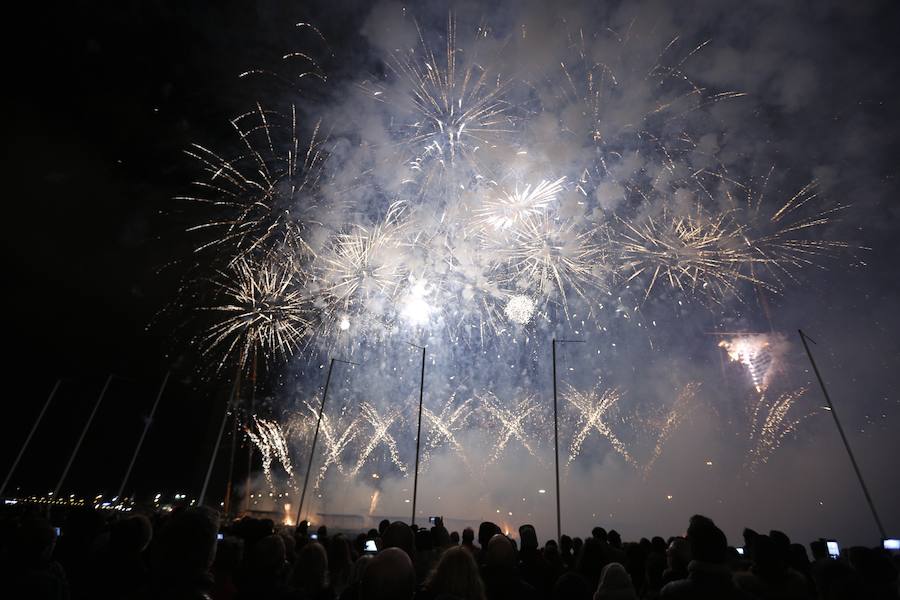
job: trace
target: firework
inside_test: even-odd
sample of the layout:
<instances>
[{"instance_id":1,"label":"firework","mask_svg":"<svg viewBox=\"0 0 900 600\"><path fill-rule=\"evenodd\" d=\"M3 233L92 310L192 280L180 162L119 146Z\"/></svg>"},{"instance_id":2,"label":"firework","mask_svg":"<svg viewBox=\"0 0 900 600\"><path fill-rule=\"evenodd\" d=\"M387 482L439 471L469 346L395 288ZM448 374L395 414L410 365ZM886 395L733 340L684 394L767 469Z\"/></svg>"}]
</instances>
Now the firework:
<instances>
[{"instance_id":1,"label":"firework","mask_svg":"<svg viewBox=\"0 0 900 600\"><path fill-rule=\"evenodd\" d=\"M556 297L563 306L567 308L567 290L573 291L580 297L587 300L589 291L603 288L603 276L607 268L604 247L596 241L597 232L593 229L584 230L580 224L573 221L561 221L546 214L524 219L514 233L512 241L505 250L497 250L503 258L501 276L510 284L533 290L544 298Z\"/></svg>"},{"instance_id":2,"label":"firework","mask_svg":"<svg viewBox=\"0 0 900 600\"><path fill-rule=\"evenodd\" d=\"M732 222L727 212L709 214L697 205L691 214L675 214L666 206L658 216L649 215L638 222L617 218L621 228L614 241L618 250L619 268L628 282L642 276L649 278L645 290L645 299L649 296L656 284L662 280L672 289L697 294L718 301L725 297L738 295L738 283L742 281L757 281L749 275L742 272L741 267L755 260L741 243L740 230Z\"/></svg>"},{"instance_id":3,"label":"firework","mask_svg":"<svg viewBox=\"0 0 900 600\"><path fill-rule=\"evenodd\" d=\"M578 390L569 384L568 391L563 397L577 413L575 429L566 463L567 467L576 460L581 452L584 443L591 434L596 433L608 441L612 448L628 462L633 464L634 460L623 444L612 429L608 420L621 399L621 395L618 389L605 389L600 392L599 383L587 393Z\"/></svg>"},{"instance_id":4,"label":"firework","mask_svg":"<svg viewBox=\"0 0 900 600\"><path fill-rule=\"evenodd\" d=\"M497 462L501 457L510 441L514 439L533 457L537 456L535 451L533 437L527 433L527 424L538 415L541 407L533 395L525 395L515 402L508 409L493 392L488 392L483 395L475 395L481 403L481 407L486 413L490 422L500 430L493 446L494 450L487 464Z\"/></svg>"},{"instance_id":5,"label":"firework","mask_svg":"<svg viewBox=\"0 0 900 600\"><path fill-rule=\"evenodd\" d=\"M481 176L479 155L514 131L513 107L504 97L509 85L498 75L485 68L473 46L464 51L457 44L456 22L452 15L448 19L445 47L439 52L427 41L419 24L415 23L419 43L417 48L402 49L392 53L388 60L389 82L365 82L361 87L374 99L387 105L395 111L399 108L408 110L408 118L396 125L394 133L412 175L419 177L423 188L445 180L444 174L463 165L468 177Z\"/></svg>"},{"instance_id":6,"label":"firework","mask_svg":"<svg viewBox=\"0 0 900 600\"><path fill-rule=\"evenodd\" d=\"M745 196L742 202L730 197L729 200L739 207L746 224L744 239L747 247L758 258L755 262L765 268L771 279L763 282L764 287L776 293L784 288L788 281L798 282L797 273L809 267L818 266L821 260L851 248L850 244L844 241L827 239L823 229L833 222L834 218L842 212L849 209L850 205L838 205L822 208L817 181L813 181L804 186L776 209L769 214L764 201L772 171L771 169L759 186L741 184L727 179L728 184L737 186L737 193L743 192Z\"/></svg>"},{"instance_id":7,"label":"firework","mask_svg":"<svg viewBox=\"0 0 900 600\"><path fill-rule=\"evenodd\" d=\"M277 257L270 257L259 261L252 261L247 258L240 258L225 271L220 272L220 278L215 281L221 296L220 303L203 309L220 317L218 321L207 329L203 339L205 355L217 350L221 356L217 366L219 370L229 359L234 358L242 368L251 357L259 353L265 359L286 358L294 352L310 325L307 318L308 305L297 280L297 274L291 262Z\"/></svg>"},{"instance_id":8,"label":"firework","mask_svg":"<svg viewBox=\"0 0 900 600\"><path fill-rule=\"evenodd\" d=\"M455 394L441 406L440 412L436 413L423 406L422 412L425 420L430 428L425 440L422 456L423 464L427 461L435 451L444 446L449 447L461 457L464 463L468 466L468 460L464 448L455 436L461 432L466 425L472 413L472 400L468 399L460 404L455 403Z\"/></svg>"},{"instance_id":9,"label":"firework","mask_svg":"<svg viewBox=\"0 0 900 600\"><path fill-rule=\"evenodd\" d=\"M757 392L762 393L767 389L772 377L780 367L780 361L786 350L788 340L781 334L751 334L738 336L728 339L721 340L718 345L726 351L731 361L738 362L745 367Z\"/></svg>"},{"instance_id":10,"label":"firework","mask_svg":"<svg viewBox=\"0 0 900 600\"><path fill-rule=\"evenodd\" d=\"M254 415L252 419L252 427L247 428L247 433L252 442L256 445L260 452L263 464L263 470L270 487L274 490L274 483L271 468L273 460L278 460L289 477L293 479L294 473L287 442L283 431L279 424L272 420L262 419Z\"/></svg>"},{"instance_id":11,"label":"firework","mask_svg":"<svg viewBox=\"0 0 900 600\"><path fill-rule=\"evenodd\" d=\"M535 311L535 303L531 298L525 295L518 294L510 297L507 302L504 308L504 313L510 321L520 325L527 325L531 320Z\"/></svg>"},{"instance_id":12,"label":"firework","mask_svg":"<svg viewBox=\"0 0 900 600\"><path fill-rule=\"evenodd\" d=\"M518 185L511 191L503 190L497 194L488 196L478 208L474 211L476 223L487 225L498 231L503 231L514 228L527 218L541 214L549 208L563 189L562 185L566 177L562 177L554 181L543 180L533 187L529 184L520 189Z\"/></svg>"},{"instance_id":13,"label":"firework","mask_svg":"<svg viewBox=\"0 0 900 600\"><path fill-rule=\"evenodd\" d=\"M773 400L768 399L765 394L760 395L759 400L752 404L749 441L751 446L747 459L747 465L751 470L755 470L763 464L767 463L772 454L779 448L786 437L796 431L801 422L811 415L809 413L797 416L794 409L796 402L807 392L806 387L794 391L781 394L777 399Z\"/></svg>"},{"instance_id":14,"label":"firework","mask_svg":"<svg viewBox=\"0 0 900 600\"><path fill-rule=\"evenodd\" d=\"M387 448L392 465L405 475L407 471L406 465L401 461L397 443L390 431L394 424L402 421L402 409L398 408L389 409L385 415L380 414L374 406L366 401L361 404L361 417L369 428L367 440L364 446L360 449L356 464L349 474L356 475L379 446L383 445Z\"/></svg>"},{"instance_id":15,"label":"firework","mask_svg":"<svg viewBox=\"0 0 900 600\"><path fill-rule=\"evenodd\" d=\"M645 475L650 472L660 456L665 445L671 436L685 420L693 409L693 401L700 386L699 382L690 382L684 386L669 410L658 431L656 443L650 458L644 466Z\"/></svg>"},{"instance_id":16,"label":"firework","mask_svg":"<svg viewBox=\"0 0 900 600\"><path fill-rule=\"evenodd\" d=\"M317 281L321 291L329 300L328 313L342 316L348 311L366 311L374 301L395 298L405 278L403 267L404 254L401 237L404 225L402 219L404 208L400 203L391 206L386 216L381 222L369 227L359 225L352 227L350 231L336 236L327 251L317 257Z\"/></svg>"},{"instance_id":17,"label":"firework","mask_svg":"<svg viewBox=\"0 0 900 600\"><path fill-rule=\"evenodd\" d=\"M261 249L266 250L278 245L297 228L303 229L313 223L317 213L326 156L319 133L320 125L316 122L307 143L302 142L294 106L288 116L257 106L256 110L241 115L231 122L243 147L243 152L228 160L208 148L194 144L187 154L200 162L207 177L194 182L197 194L178 197L215 211L211 218L188 229L207 232L212 238L198 246L198 251L211 247L227 247L240 257Z\"/></svg>"}]
</instances>

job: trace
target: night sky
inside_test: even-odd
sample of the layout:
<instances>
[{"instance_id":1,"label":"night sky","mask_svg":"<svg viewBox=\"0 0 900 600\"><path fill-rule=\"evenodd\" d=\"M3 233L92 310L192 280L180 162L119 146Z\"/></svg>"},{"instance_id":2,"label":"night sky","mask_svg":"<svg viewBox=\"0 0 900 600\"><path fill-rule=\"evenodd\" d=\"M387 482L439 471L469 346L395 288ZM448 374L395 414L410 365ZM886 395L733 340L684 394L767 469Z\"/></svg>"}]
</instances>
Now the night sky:
<instances>
[{"instance_id":1,"label":"night sky","mask_svg":"<svg viewBox=\"0 0 900 600\"><path fill-rule=\"evenodd\" d=\"M117 375L64 489L84 494L115 491L162 377L171 369L172 377L128 491L197 493L228 390L226 375L212 373L189 341L198 332L180 289L203 260L191 257L197 240L185 233L191 216L174 197L187 192L197 167L183 152L192 142L223 148L233 140L227 121L262 100L308 102L318 117L340 120L356 106L345 95L361 74L384 72L377 53L394 34L400 4L351 2L246 2L192 3L160 1L29 6L7 48L4 257L7 271L5 433L0 444L0 468L4 474L57 377L65 380L13 483L27 493L51 490L106 375ZM739 173L759 176L775 164L778 191L788 194L815 177L830 201L853 205L827 231L855 248L809 272L771 302L771 327L790 340L784 363L790 382L808 387L805 410L816 411L752 477L738 472L741 462L734 431L719 433L740 411L731 386L736 374L716 358L709 332L769 329L757 303L675 318L652 352L620 349L600 355L612 370L626 365L634 381L647 356L659 357L658 372L632 387L649 397L675 379L677 369L700 377L708 407L685 425L651 479L630 473L620 464L574 469L567 478L569 506L563 518L583 534L595 521L619 529L625 537L679 533L693 512L709 513L734 539L742 526L783 529L803 541L824 535L872 544L878 534L811 373L795 331L801 327L820 344L812 347L890 536L900 534L900 478L893 458L900 453L900 373L897 169L898 8L893 2L707 2L568 5L558 11L510 2L485 12L472 2L452 5L462 23L491 22L498 32L515 31L520 20L541 24L541 15L578 14L584 24L645 22L709 45L688 63L692 78L712 87L743 91L748 96L714 109L722 132L715 151ZM292 26L299 21L318 26L334 54L322 60L333 87L296 100L286 88L237 78L250 68L278 66L281 55L309 42ZM269 411L282 415L294 408L295 390L312 393L322 384L321 354L272 372L261 394ZM508 348L496 350L543 382L533 392L545 395L547 364L531 346L524 359ZM429 32L446 25L447 5L436 3L416 14ZM512 475L496 482L509 490L483 500L505 508L520 494ZM424 509L480 519L455 505L426 504ZM531 517L550 536L550 502L544 515ZM334 139L351 139L351 125L337 123ZM532 51L539 57L543 38L538 26ZM494 386L511 385L508 375L490 378ZM592 379L573 376L572 384L590 388ZM669 295L643 312L652 312L677 297ZM214 479L215 494L224 486L222 470ZM472 368L450 366L435 377ZM437 460L434 473L454 466ZM467 485L448 474L447 485Z\"/></svg>"}]
</instances>

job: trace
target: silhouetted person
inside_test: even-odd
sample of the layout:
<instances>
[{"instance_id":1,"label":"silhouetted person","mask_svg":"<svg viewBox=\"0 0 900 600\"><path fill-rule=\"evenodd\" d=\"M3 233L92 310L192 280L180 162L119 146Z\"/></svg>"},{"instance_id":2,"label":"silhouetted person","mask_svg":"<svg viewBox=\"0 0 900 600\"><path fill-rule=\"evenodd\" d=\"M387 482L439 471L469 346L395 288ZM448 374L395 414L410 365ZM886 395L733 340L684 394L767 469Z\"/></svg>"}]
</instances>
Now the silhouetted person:
<instances>
[{"instance_id":1,"label":"silhouetted person","mask_svg":"<svg viewBox=\"0 0 900 600\"><path fill-rule=\"evenodd\" d=\"M485 600L484 586L479 573L478 567L471 553L462 548L454 547L445 551L424 583L422 592L416 597L425 600L450 597L461 600Z\"/></svg>"},{"instance_id":2,"label":"silhouetted person","mask_svg":"<svg viewBox=\"0 0 900 600\"><path fill-rule=\"evenodd\" d=\"M543 555L539 550L537 534L533 525L527 524L520 526L519 531L521 546L518 557L518 569L520 577L531 586L535 588L541 597L547 597L550 593L555 580L550 567Z\"/></svg>"},{"instance_id":3,"label":"silhouetted person","mask_svg":"<svg viewBox=\"0 0 900 600\"><path fill-rule=\"evenodd\" d=\"M299 597L305 600L330 600L335 596L328 584L328 561L325 548L315 541L311 541L299 551L291 579L291 586L299 593Z\"/></svg>"},{"instance_id":4,"label":"silhouetted person","mask_svg":"<svg viewBox=\"0 0 900 600\"><path fill-rule=\"evenodd\" d=\"M250 549L245 559L241 578L239 584L239 600L277 600L289 597L286 579L287 571L286 552L283 539L278 535L269 535L256 542Z\"/></svg>"},{"instance_id":5,"label":"silhouetted person","mask_svg":"<svg viewBox=\"0 0 900 600\"><path fill-rule=\"evenodd\" d=\"M473 558L477 555L478 549L475 545L474 542L475 535L473 530L469 527L467 527L463 530L462 537L462 547L472 553Z\"/></svg>"},{"instance_id":6,"label":"silhouetted person","mask_svg":"<svg viewBox=\"0 0 900 600\"><path fill-rule=\"evenodd\" d=\"M670 542L666 552L667 566L663 573L661 583L663 587L670 582L688 578L688 565L691 559L690 550L690 546L686 539L681 537L675 537Z\"/></svg>"},{"instance_id":7,"label":"silhouetted person","mask_svg":"<svg viewBox=\"0 0 900 600\"><path fill-rule=\"evenodd\" d=\"M149 570L142 555L152 540L152 526L149 520L141 514L116 521L111 525L107 542L104 547L98 550L96 558L96 576L94 596L98 598L117 598L131 594L147 585L149 578Z\"/></svg>"},{"instance_id":8,"label":"silhouetted person","mask_svg":"<svg viewBox=\"0 0 900 600\"><path fill-rule=\"evenodd\" d=\"M666 600L725 600L751 598L733 586L731 573L726 561L727 557L726 551L727 543L724 533L708 518L700 515L695 515L690 520L687 536L692 558L688 566L688 578L669 583L663 587L660 597Z\"/></svg>"},{"instance_id":9,"label":"silhouetted person","mask_svg":"<svg viewBox=\"0 0 900 600\"><path fill-rule=\"evenodd\" d=\"M188 508L172 515L168 522L164 525L151 550L152 562L150 591L151 597L182 600L193 599L205 599L212 585L211 568L215 555L218 526L218 514L212 510L204 507Z\"/></svg>"},{"instance_id":10,"label":"silhouetted person","mask_svg":"<svg viewBox=\"0 0 900 600\"><path fill-rule=\"evenodd\" d=\"M539 597L535 588L528 584L519 577L516 568L517 559L515 549L507 537L498 533L492 537L483 550L484 564L482 571L482 579L485 585L487 600L531 600Z\"/></svg>"},{"instance_id":11,"label":"silhouetted person","mask_svg":"<svg viewBox=\"0 0 900 600\"><path fill-rule=\"evenodd\" d=\"M477 541L480 549L475 558L481 568L485 563L485 553L487 549L487 545L494 536L502 533L501 528L492 522L483 522L479 525Z\"/></svg>"},{"instance_id":12,"label":"silhouetted person","mask_svg":"<svg viewBox=\"0 0 900 600\"><path fill-rule=\"evenodd\" d=\"M450 541L451 545L458 546L460 543L460 535L458 531L454 531L450 533Z\"/></svg>"},{"instance_id":13,"label":"silhouetted person","mask_svg":"<svg viewBox=\"0 0 900 600\"><path fill-rule=\"evenodd\" d=\"M66 600L70 597L65 573L60 564L52 560L52 554L57 540L54 528L45 519L27 518L20 523L13 533L7 548L6 561L0 567L2 574L0 585L0 593L3 597L42 600Z\"/></svg>"},{"instance_id":14,"label":"silhouetted person","mask_svg":"<svg viewBox=\"0 0 900 600\"><path fill-rule=\"evenodd\" d=\"M752 566L749 573L739 573L734 576L735 584L741 589L762 600L805 600L810 597L806 579L799 573L788 567L787 561L790 544L786 537L774 539L765 535L758 535L753 538L753 545L748 550L752 559Z\"/></svg>"},{"instance_id":15,"label":"silhouetted person","mask_svg":"<svg viewBox=\"0 0 900 600\"><path fill-rule=\"evenodd\" d=\"M382 551L372 559L366 568L362 578L360 600L410 600L415 595L416 583L415 572L410 558L402 549L394 547Z\"/></svg>"},{"instance_id":16,"label":"silhouetted person","mask_svg":"<svg viewBox=\"0 0 900 600\"><path fill-rule=\"evenodd\" d=\"M598 586L593 596L593 600L637 600L637 596L633 587L631 578L624 566L619 563L614 562L607 565L603 568Z\"/></svg>"},{"instance_id":17,"label":"silhouetted person","mask_svg":"<svg viewBox=\"0 0 900 600\"><path fill-rule=\"evenodd\" d=\"M383 547L379 549L398 548L404 551L411 560L416 556L415 534L412 529L404 523L397 521L390 524L382 534Z\"/></svg>"},{"instance_id":18,"label":"silhouetted person","mask_svg":"<svg viewBox=\"0 0 900 600\"><path fill-rule=\"evenodd\" d=\"M591 600L592 593L585 579L576 573L572 572L564 573L554 584L552 595L553 600Z\"/></svg>"}]
</instances>

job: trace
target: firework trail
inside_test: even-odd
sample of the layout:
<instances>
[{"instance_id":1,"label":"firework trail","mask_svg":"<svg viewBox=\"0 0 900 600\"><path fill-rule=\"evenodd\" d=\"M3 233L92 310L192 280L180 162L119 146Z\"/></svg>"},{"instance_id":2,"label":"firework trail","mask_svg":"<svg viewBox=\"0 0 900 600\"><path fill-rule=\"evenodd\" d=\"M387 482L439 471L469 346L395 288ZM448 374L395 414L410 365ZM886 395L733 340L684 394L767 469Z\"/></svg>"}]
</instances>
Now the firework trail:
<instances>
[{"instance_id":1,"label":"firework trail","mask_svg":"<svg viewBox=\"0 0 900 600\"><path fill-rule=\"evenodd\" d=\"M802 421L809 417L811 413L804 414L799 416L793 415L796 402L807 392L806 387L794 391L781 394L776 400L769 400L764 393L759 398L751 407L751 426L749 438L751 446L745 465L752 471L767 463L771 456L781 445L785 437L795 432Z\"/></svg>"},{"instance_id":2,"label":"firework trail","mask_svg":"<svg viewBox=\"0 0 900 600\"><path fill-rule=\"evenodd\" d=\"M483 395L476 395L491 424L500 429L493 445L494 450L486 465L497 462L502 456L510 441L514 438L533 457L537 457L533 444L535 439L528 432L528 423L537 416L541 408L534 395L525 395L511 405L508 409L493 392L488 392Z\"/></svg>"},{"instance_id":3,"label":"firework trail","mask_svg":"<svg viewBox=\"0 0 900 600\"><path fill-rule=\"evenodd\" d=\"M567 468L577 459L581 452L584 443L591 434L596 433L607 440L613 449L623 457L629 464L635 464L633 458L612 429L607 419L616 408L621 399L621 395L618 389L606 389L600 392L599 383L587 393L579 391L568 383L568 391L563 397L576 412L575 434L572 439L566 463Z\"/></svg>"},{"instance_id":4,"label":"firework trail","mask_svg":"<svg viewBox=\"0 0 900 600\"><path fill-rule=\"evenodd\" d=\"M197 252L209 248L227 248L240 258L258 250L266 251L278 245L297 228L304 230L313 224L321 197L320 193L326 156L319 122L315 124L308 142L301 142L296 108L292 107L288 116L264 109L258 104L256 109L231 120L244 151L229 160L211 150L195 143L187 153L202 165L206 178L194 182L197 194L175 198L198 204L212 211L212 218L187 230L207 232L212 238L198 247Z\"/></svg>"},{"instance_id":5,"label":"firework trail","mask_svg":"<svg viewBox=\"0 0 900 600\"><path fill-rule=\"evenodd\" d=\"M668 412L658 431L657 440L650 458L644 467L645 476L652 470L656 462L661 455L664 447L672 435L686 419L694 408L693 401L700 386L700 382L690 382L684 386Z\"/></svg>"},{"instance_id":6,"label":"firework trail","mask_svg":"<svg viewBox=\"0 0 900 600\"><path fill-rule=\"evenodd\" d=\"M458 405L455 400L456 394L453 394L441 407L440 412L436 413L423 406L422 412L425 420L429 427L422 453L423 466L437 450L445 446L453 450L463 461L468 469L469 464L465 449L455 436L467 426L472 413L472 399L468 399Z\"/></svg>"},{"instance_id":7,"label":"firework trail","mask_svg":"<svg viewBox=\"0 0 900 600\"><path fill-rule=\"evenodd\" d=\"M203 335L204 354L220 353L217 370L221 369L229 359L234 358L242 369L257 352L268 361L275 358L285 359L295 351L309 328L309 308L291 261L272 256L255 262L245 257L237 260L215 281L220 293L220 303L202 309L220 318Z\"/></svg>"},{"instance_id":8,"label":"firework trail","mask_svg":"<svg viewBox=\"0 0 900 600\"><path fill-rule=\"evenodd\" d=\"M755 389L759 393L763 393L768 387L774 374L778 372L781 367L781 360L787 350L788 342L783 334L750 334L736 336L729 339L721 340L718 345L726 351L730 360L742 364L747 370Z\"/></svg>"},{"instance_id":9,"label":"firework trail","mask_svg":"<svg viewBox=\"0 0 900 600\"><path fill-rule=\"evenodd\" d=\"M274 483L271 468L273 460L278 460L291 480L293 480L294 472L289 450L285 435L279 424L272 420L262 419L253 414L252 421L252 426L247 428L247 433L252 442L256 445L260 452L263 464L263 470L270 489L274 489Z\"/></svg>"},{"instance_id":10,"label":"firework trail","mask_svg":"<svg viewBox=\"0 0 900 600\"><path fill-rule=\"evenodd\" d=\"M366 431L368 435L366 444L360 449L356 464L350 472L353 476L357 475L368 459L379 446L384 445L388 450L391 462L400 472L406 475L407 467L401 460L396 440L390 433L390 429L395 423L402 422L402 408L390 408L383 417L373 405L364 401L361 406L361 418L370 429Z\"/></svg>"}]
</instances>

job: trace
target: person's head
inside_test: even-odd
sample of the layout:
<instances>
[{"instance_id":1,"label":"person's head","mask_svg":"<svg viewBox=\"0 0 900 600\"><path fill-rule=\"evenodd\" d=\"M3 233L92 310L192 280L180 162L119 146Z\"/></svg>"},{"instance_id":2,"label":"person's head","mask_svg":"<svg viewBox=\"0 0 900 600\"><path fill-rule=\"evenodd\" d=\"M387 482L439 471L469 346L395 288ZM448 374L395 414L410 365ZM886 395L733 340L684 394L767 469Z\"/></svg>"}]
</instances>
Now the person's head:
<instances>
[{"instance_id":1,"label":"person's head","mask_svg":"<svg viewBox=\"0 0 900 600\"><path fill-rule=\"evenodd\" d=\"M144 551L150 543L152 536L152 526L148 518L143 515L135 515L115 522L110 528L110 545L115 553L138 554Z\"/></svg>"},{"instance_id":2,"label":"person's head","mask_svg":"<svg viewBox=\"0 0 900 600\"><path fill-rule=\"evenodd\" d=\"M817 540L810 543L810 550L814 561L825 560L829 559L829 555L827 547L827 544L825 540Z\"/></svg>"},{"instance_id":3,"label":"person's head","mask_svg":"<svg viewBox=\"0 0 900 600\"><path fill-rule=\"evenodd\" d=\"M422 528L415 532L415 544L416 550L422 552L432 550L434 547L434 539L430 530Z\"/></svg>"},{"instance_id":4,"label":"person's head","mask_svg":"<svg viewBox=\"0 0 900 600\"><path fill-rule=\"evenodd\" d=\"M573 549L573 542L571 537L565 534L560 537L560 547L561 553L567 555L572 553Z\"/></svg>"},{"instance_id":5,"label":"person's head","mask_svg":"<svg viewBox=\"0 0 900 600\"><path fill-rule=\"evenodd\" d=\"M296 529L296 533L298 536L307 537L308 533L309 524L307 520L301 520Z\"/></svg>"},{"instance_id":6,"label":"person's head","mask_svg":"<svg viewBox=\"0 0 900 600\"><path fill-rule=\"evenodd\" d=\"M477 565L471 553L461 548L454 547L445 551L442 555L436 566L425 582L425 588L436 597L447 596L462 600L484 600L484 587L480 578Z\"/></svg>"},{"instance_id":7,"label":"person's head","mask_svg":"<svg viewBox=\"0 0 900 600\"><path fill-rule=\"evenodd\" d=\"M326 552L323 546L315 541L303 546L297 557L292 578L292 582L295 587L306 592L312 593L321 589L325 586L328 569L328 561Z\"/></svg>"},{"instance_id":8,"label":"person's head","mask_svg":"<svg viewBox=\"0 0 900 600\"><path fill-rule=\"evenodd\" d=\"M615 530L610 530L608 533L608 543L616 548L622 548L622 540L620 534Z\"/></svg>"},{"instance_id":9,"label":"person's head","mask_svg":"<svg viewBox=\"0 0 900 600\"><path fill-rule=\"evenodd\" d=\"M687 535L687 539L689 543L692 559L699 561L718 564L725 562L726 558L727 541L725 535L714 523L711 519L701 515L694 515L690 520Z\"/></svg>"},{"instance_id":10,"label":"person's head","mask_svg":"<svg viewBox=\"0 0 900 600\"><path fill-rule=\"evenodd\" d=\"M451 544L451 540L450 535L446 528L441 524L431 527L431 535L434 546L441 549L449 547Z\"/></svg>"},{"instance_id":11,"label":"person's head","mask_svg":"<svg viewBox=\"0 0 900 600\"><path fill-rule=\"evenodd\" d=\"M592 529L592 537L597 540L601 542L607 542L608 537L607 532L603 527L597 526Z\"/></svg>"},{"instance_id":12,"label":"person's head","mask_svg":"<svg viewBox=\"0 0 900 600\"><path fill-rule=\"evenodd\" d=\"M590 600L591 594L588 584L583 577L573 572L568 572L559 577L553 588L553 600Z\"/></svg>"},{"instance_id":13,"label":"person's head","mask_svg":"<svg viewBox=\"0 0 900 600\"><path fill-rule=\"evenodd\" d=\"M362 576L360 600L411 600L415 594L416 580L415 570L409 556L402 549L394 547L384 550L375 556L369 563Z\"/></svg>"},{"instance_id":14,"label":"person's head","mask_svg":"<svg viewBox=\"0 0 900 600\"><path fill-rule=\"evenodd\" d=\"M489 540L485 557L485 562L488 567L500 570L511 570L515 568L516 564L516 554L512 544L508 538L502 534L498 533Z\"/></svg>"},{"instance_id":15,"label":"person's head","mask_svg":"<svg viewBox=\"0 0 900 600\"><path fill-rule=\"evenodd\" d=\"M491 539L496 535L502 533L501 528L492 522L482 522L479 527L478 534L478 543L481 548L486 548Z\"/></svg>"},{"instance_id":16,"label":"person's head","mask_svg":"<svg viewBox=\"0 0 900 600\"><path fill-rule=\"evenodd\" d=\"M590 581L592 586L596 585L605 562L606 557L603 543L592 537L584 542L582 549L578 556L576 570Z\"/></svg>"},{"instance_id":17,"label":"person's head","mask_svg":"<svg viewBox=\"0 0 900 600\"><path fill-rule=\"evenodd\" d=\"M209 571L215 556L218 527L218 514L211 509L204 507L193 507L174 513L160 532L153 549L154 572L160 580L174 580L193 579Z\"/></svg>"},{"instance_id":18,"label":"person's head","mask_svg":"<svg viewBox=\"0 0 900 600\"><path fill-rule=\"evenodd\" d=\"M599 583L594 595L594 600L602 600L610 598L621 599L632 598L636 598L630 575L620 563L614 562L606 565L601 572Z\"/></svg>"},{"instance_id":19,"label":"person's head","mask_svg":"<svg viewBox=\"0 0 900 600\"><path fill-rule=\"evenodd\" d=\"M14 559L27 566L36 566L49 560L53 552L56 540L55 530L46 519L38 518L26 518L19 524L14 537L14 543L11 548Z\"/></svg>"},{"instance_id":20,"label":"person's head","mask_svg":"<svg viewBox=\"0 0 900 600\"><path fill-rule=\"evenodd\" d=\"M674 537L669 544L666 554L668 568L678 571L685 571L691 559L690 546L686 539L682 537Z\"/></svg>"},{"instance_id":21,"label":"person's head","mask_svg":"<svg viewBox=\"0 0 900 600\"><path fill-rule=\"evenodd\" d=\"M286 551L284 542L280 535L269 535L258 541L250 547L245 563L249 571L252 575L261 579L270 579L276 577L282 573L286 566Z\"/></svg>"},{"instance_id":22,"label":"person's head","mask_svg":"<svg viewBox=\"0 0 900 600\"><path fill-rule=\"evenodd\" d=\"M388 519L385 519L381 520L378 527L378 531L379 535L383 536L388 527L389 527L391 523Z\"/></svg>"},{"instance_id":23,"label":"person's head","mask_svg":"<svg viewBox=\"0 0 900 600\"><path fill-rule=\"evenodd\" d=\"M521 542L521 549L524 551L536 551L538 548L538 540L534 525L526 524L519 527L519 534Z\"/></svg>"},{"instance_id":24,"label":"person's head","mask_svg":"<svg viewBox=\"0 0 900 600\"><path fill-rule=\"evenodd\" d=\"M414 533L412 529L404 523L397 521L390 524L382 534L383 548L398 548L404 551L410 557L414 556L416 549Z\"/></svg>"},{"instance_id":25,"label":"person's head","mask_svg":"<svg viewBox=\"0 0 900 600\"><path fill-rule=\"evenodd\" d=\"M317 529L318 540L324 540L328 538L328 533L327 526L323 524Z\"/></svg>"},{"instance_id":26,"label":"person's head","mask_svg":"<svg viewBox=\"0 0 900 600\"><path fill-rule=\"evenodd\" d=\"M351 549L349 540L342 534L338 534L330 540L327 552L329 568L332 572L338 572L349 568L352 561Z\"/></svg>"},{"instance_id":27,"label":"person's head","mask_svg":"<svg viewBox=\"0 0 900 600\"><path fill-rule=\"evenodd\" d=\"M450 533L450 544L453 545L459 545L460 543L460 535L458 531L454 531Z\"/></svg>"},{"instance_id":28,"label":"person's head","mask_svg":"<svg viewBox=\"0 0 900 600\"><path fill-rule=\"evenodd\" d=\"M468 545L473 544L474 540L474 532L472 528L466 527L463 531L462 535L462 539L463 543Z\"/></svg>"}]
</instances>

